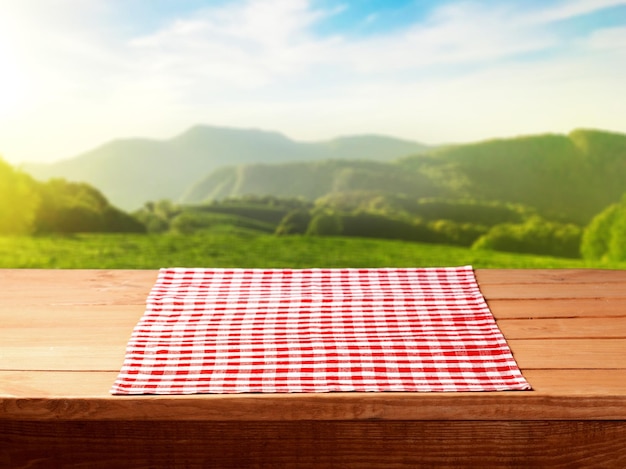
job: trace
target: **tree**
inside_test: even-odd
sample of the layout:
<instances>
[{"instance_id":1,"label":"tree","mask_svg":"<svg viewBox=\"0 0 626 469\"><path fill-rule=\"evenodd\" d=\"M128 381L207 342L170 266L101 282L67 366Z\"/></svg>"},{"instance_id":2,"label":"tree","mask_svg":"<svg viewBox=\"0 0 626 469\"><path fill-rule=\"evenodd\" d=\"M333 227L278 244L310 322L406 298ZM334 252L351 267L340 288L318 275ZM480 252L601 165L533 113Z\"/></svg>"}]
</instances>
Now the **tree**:
<instances>
[{"instance_id":1,"label":"tree","mask_svg":"<svg viewBox=\"0 0 626 469\"><path fill-rule=\"evenodd\" d=\"M581 254L585 259L596 260L621 261L626 260L626 194L624 194L620 203L612 204L592 219L590 223L584 231L581 246Z\"/></svg>"},{"instance_id":2,"label":"tree","mask_svg":"<svg viewBox=\"0 0 626 469\"><path fill-rule=\"evenodd\" d=\"M334 236L340 236L343 231L342 221L338 214L330 212L321 212L315 215L314 215L309 224L306 234L311 235Z\"/></svg>"},{"instance_id":3,"label":"tree","mask_svg":"<svg viewBox=\"0 0 626 469\"><path fill-rule=\"evenodd\" d=\"M311 220L311 215L308 209L298 209L297 210L293 210L283 217L275 231L275 235L305 234Z\"/></svg>"},{"instance_id":4,"label":"tree","mask_svg":"<svg viewBox=\"0 0 626 469\"><path fill-rule=\"evenodd\" d=\"M35 213L40 200L35 181L28 175L20 171L13 169L10 165L0 158L0 234L8 234L15 235L28 234L32 233L35 220Z\"/></svg>"},{"instance_id":5,"label":"tree","mask_svg":"<svg viewBox=\"0 0 626 469\"><path fill-rule=\"evenodd\" d=\"M150 201L145 203L144 207L134 212L135 218L141 222L146 228L149 233L161 233L167 231L170 227L170 223L174 217L181 213L181 208L166 199L164 199L157 202Z\"/></svg>"},{"instance_id":6,"label":"tree","mask_svg":"<svg viewBox=\"0 0 626 469\"><path fill-rule=\"evenodd\" d=\"M500 251L545 255L573 258L580 257L580 242L582 231L578 226L571 224L564 224L547 221L535 215L522 224L504 224L496 225L474 243L473 248L478 249L488 249Z\"/></svg>"},{"instance_id":7,"label":"tree","mask_svg":"<svg viewBox=\"0 0 626 469\"><path fill-rule=\"evenodd\" d=\"M368 237L386 239L400 239L409 241L426 242L436 242L434 233L424 224L417 220L412 220L404 218L398 218L377 213L372 213L364 211L357 211L350 214L346 214L342 216L343 231L343 236Z\"/></svg>"},{"instance_id":8,"label":"tree","mask_svg":"<svg viewBox=\"0 0 626 469\"><path fill-rule=\"evenodd\" d=\"M481 225L468 223L458 223L453 221L442 219L427 224L428 228L432 231L436 238L437 243L458 245L465 246L471 246L477 239L488 231L487 227Z\"/></svg>"},{"instance_id":9,"label":"tree","mask_svg":"<svg viewBox=\"0 0 626 469\"><path fill-rule=\"evenodd\" d=\"M116 232L145 232L145 227L135 218L111 205L99 190L85 183L69 182L63 179L53 179L44 183L36 181L27 174L15 169L0 158L0 234L25 235L36 233Z\"/></svg>"},{"instance_id":10,"label":"tree","mask_svg":"<svg viewBox=\"0 0 626 469\"><path fill-rule=\"evenodd\" d=\"M39 184L38 190L41 196L41 201L36 211L34 227L36 233L67 233L90 232L146 232L145 226L133 217L110 205L106 198L98 190L86 183L69 182L63 179L53 179L47 182Z\"/></svg>"}]
</instances>

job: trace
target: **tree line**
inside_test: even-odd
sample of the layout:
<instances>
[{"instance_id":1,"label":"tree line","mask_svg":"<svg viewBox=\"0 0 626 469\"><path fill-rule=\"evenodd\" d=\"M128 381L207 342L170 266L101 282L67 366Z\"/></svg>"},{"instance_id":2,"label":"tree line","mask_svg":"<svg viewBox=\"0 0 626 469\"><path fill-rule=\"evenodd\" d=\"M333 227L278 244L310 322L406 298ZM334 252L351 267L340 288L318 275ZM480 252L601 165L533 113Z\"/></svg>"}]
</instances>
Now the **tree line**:
<instances>
[{"instance_id":1,"label":"tree line","mask_svg":"<svg viewBox=\"0 0 626 469\"><path fill-rule=\"evenodd\" d=\"M274 234L278 236L336 236L367 237L453 245L492 250L575 258L580 257L592 260L626 261L626 193L621 201L607 207L586 226L545 219L531 207L495 201L482 201L467 199L416 198L403 195L364 191L332 192L314 201L296 197L284 198L273 196L242 196L196 205L179 205L167 200L146 203L142 209L130 214L116 208L95 188L87 184L57 179L41 182L0 159L0 234L9 235L92 232L180 233L185 234L225 227Z\"/></svg>"},{"instance_id":2,"label":"tree line","mask_svg":"<svg viewBox=\"0 0 626 469\"><path fill-rule=\"evenodd\" d=\"M134 217L112 206L98 190L85 183L69 182L63 179L53 179L46 182L39 182L26 173L16 169L0 158L0 234L9 235L92 232L146 232L145 226Z\"/></svg>"},{"instance_id":3,"label":"tree line","mask_svg":"<svg viewBox=\"0 0 626 469\"><path fill-rule=\"evenodd\" d=\"M617 260L626 260L626 256L616 257L626 233L619 231L617 209L612 206L602 213L587 227L545 219L528 206L470 200L414 199L405 196L359 192L343 192L328 195L314 202L296 198L283 199L272 196L256 196L236 197L199 205L177 205L169 201L151 202L134 214L153 232L176 232L186 234L203 231L209 232L225 225L283 236L342 236L380 238L453 245L482 249L560 257ZM611 245L613 250L608 254L602 248ZM602 246L592 251L588 246L594 244ZM610 237L606 235L607 230L612 230Z\"/></svg>"}]
</instances>

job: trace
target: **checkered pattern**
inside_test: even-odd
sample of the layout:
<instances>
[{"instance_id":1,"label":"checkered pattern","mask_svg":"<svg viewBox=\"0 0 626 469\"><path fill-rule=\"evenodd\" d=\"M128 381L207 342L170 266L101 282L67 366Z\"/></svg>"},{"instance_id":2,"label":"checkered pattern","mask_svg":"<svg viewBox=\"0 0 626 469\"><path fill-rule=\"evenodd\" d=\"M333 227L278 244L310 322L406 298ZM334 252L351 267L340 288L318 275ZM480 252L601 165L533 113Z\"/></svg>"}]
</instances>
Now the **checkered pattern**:
<instances>
[{"instance_id":1,"label":"checkered pattern","mask_svg":"<svg viewBox=\"0 0 626 469\"><path fill-rule=\"evenodd\" d=\"M333 391L481 391L529 389L480 291L471 266L452 268L318 269L296 270L272 269L162 269L147 301L147 309L130 338L123 367L111 391L115 394L146 394L328 392Z\"/></svg>"}]
</instances>

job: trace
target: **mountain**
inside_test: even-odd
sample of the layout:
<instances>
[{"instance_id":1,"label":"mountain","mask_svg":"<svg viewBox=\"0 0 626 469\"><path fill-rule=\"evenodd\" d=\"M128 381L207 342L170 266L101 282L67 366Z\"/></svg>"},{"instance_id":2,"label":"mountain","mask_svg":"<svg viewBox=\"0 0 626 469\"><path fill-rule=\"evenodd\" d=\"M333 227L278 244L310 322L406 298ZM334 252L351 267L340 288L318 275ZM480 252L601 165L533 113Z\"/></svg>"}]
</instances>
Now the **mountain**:
<instances>
[{"instance_id":1,"label":"mountain","mask_svg":"<svg viewBox=\"0 0 626 469\"><path fill-rule=\"evenodd\" d=\"M199 203L209 200L248 195L271 195L279 197L302 197L310 200L314 200L329 193L353 191L375 191L408 194L414 197L421 197L439 195L439 191L428 178L412 171L408 172L398 165L375 161L323 160L312 162L302 162L278 164L253 164L222 167L192 185L180 201L186 203Z\"/></svg>"},{"instance_id":2,"label":"mountain","mask_svg":"<svg viewBox=\"0 0 626 469\"><path fill-rule=\"evenodd\" d=\"M472 144L436 149L424 157L418 155L402 159L399 164L407 170L412 170L428 175L435 184L444 187L456 197L469 197L486 200L496 200L522 204L537 208L544 216L584 224L605 207L619 200L626 191L626 135L594 130L578 129L567 135L543 135L493 140Z\"/></svg>"},{"instance_id":3,"label":"mountain","mask_svg":"<svg viewBox=\"0 0 626 469\"><path fill-rule=\"evenodd\" d=\"M316 198L328 193L365 190L391 194L404 194L411 197L438 197L492 201L520 204L534 208L546 218L584 224L608 205L617 202L626 191L626 134L580 129L565 135L540 135L494 140L435 148L387 163L383 162L345 161L306 162L272 165L255 164L223 167L191 186L182 200L191 203L247 194Z\"/></svg>"},{"instance_id":4,"label":"mountain","mask_svg":"<svg viewBox=\"0 0 626 469\"><path fill-rule=\"evenodd\" d=\"M165 199L177 200L199 178L222 166L250 163L278 163L332 159L372 159L387 161L423 151L429 147L418 143L376 135L344 137L324 142L296 142L279 133L253 129L243 129L203 126L195 126L177 137L167 140L134 139L116 140L73 158L50 164L32 164L24 166L24 170L40 180L59 177L74 181L88 182L99 189L114 204L127 210L139 208L147 201Z\"/></svg>"},{"instance_id":5,"label":"mountain","mask_svg":"<svg viewBox=\"0 0 626 469\"><path fill-rule=\"evenodd\" d=\"M98 188L114 204L127 210L141 207L145 202L166 199L191 203L247 194L315 198L331 193L351 191L368 191L417 197L459 198L520 204L531 207L547 218L584 224L610 204L618 202L626 190L626 134L580 128L566 135L552 134L526 136L431 148L418 143L373 135L345 137L323 142L296 142L278 133L259 130L197 126L170 140L131 139L114 141L71 159L48 165L27 165L23 169L40 179L60 177L75 181L84 181Z\"/></svg>"}]
</instances>

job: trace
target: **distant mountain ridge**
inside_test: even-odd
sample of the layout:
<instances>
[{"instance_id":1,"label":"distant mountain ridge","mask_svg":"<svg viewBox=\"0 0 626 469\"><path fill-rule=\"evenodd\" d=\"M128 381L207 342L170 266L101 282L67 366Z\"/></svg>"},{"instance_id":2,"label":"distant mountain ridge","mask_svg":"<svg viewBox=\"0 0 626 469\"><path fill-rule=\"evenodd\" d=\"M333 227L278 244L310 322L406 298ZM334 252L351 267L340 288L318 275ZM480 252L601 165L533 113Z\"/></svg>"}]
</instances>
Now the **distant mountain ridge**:
<instances>
[{"instance_id":1,"label":"distant mountain ridge","mask_svg":"<svg viewBox=\"0 0 626 469\"><path fill-rule=\"evenodd\" d=\"M534 208L543 216L552 219L584 224L608 205L617 202L626 191L626 135L593 130L578 129L567 135L541 135L483 141L475 143L442 147L401 158L391 163L358 161L304 162L273 165L244 165L224 167L201 179L184 195L183 202L198 203L214 199L255 194L288 197L301 196L314 199L330 192L369 191L420 198L435 197L453 199L468 199L518 204Z\"/></svg>"},{"instance_id":2,"label":"distant mountain ridge","mask_svg":"<svg viewBox=\"0 0 626 469\"><path fill-rule=\"evenodd\" d=\"M427 146L419 143L377 135L342 137L329 141L308 143L294 141L279 133L253 129L241 129L198 125L169 140L132 139L116 140L72 158L50 164L26 164L23 169L38 179L44 180L55 177L90 183L104 193L113 204L128 210L139 208L147 201L165 199L177 200L197 181L221 166L254 163L270 164L335 159L366 159L387 161L428 150Z\"/></svg>"},{"instance_id":3,"label":"distant mountain ridge","mask_svg":"<svg viewBox=\"0 0 626 469\"><path fill-rule=\"evenodd\" d=\"M585 224L596 214L609 204L617 202L626 191L626 134L578 128L567 135L551 134L492 140L465 145L451 146L434 150L427 155L416 155L402 159L399 163L408 170L412 169L429 176L431 180L455 197L468 197L484 200L493 200L522 204L537 208L544 216Z\"/></svg>"},{"instance_id":4,"label":"distant mountain ridge","mask_svg":"<svg viewBox=\"0 0 626 469\"><path fill-rule=\"evenodd\" d=\"M251 164L221 167L196 183L182 196L181 203L196 204L211 200L250 195L270 195L280 197L302 197L311 201L330 193L357 191L375 191L406 194L416 197L424 197L438 195L438 190L427 177L422 176L413 171L407 171L400 166L384 162L361 160L337 160L307 162L296 162L277 164Z\"/></svg>"},{"instance_id":5,"label":"distant mountain ridge","mask_svg":"<svg viewBox=\"0 0 626 469\"><path fill-rule=\"evenodd\" d=\"M330 193L366 191L420 198L467 199L526 205L547 218L584 224L607 206L618 201L626 191L626 134L586 129L575 130L566 135L550 134L495 139L465 144L430 147L417 143L377 135L344 137L324 142L303 143L294 141L279 133L258 130L197 126L174 138L162 141L143 139L118 140L71 159L50 165L25 166L25 170L38 178L61 177L71 180L88 182L102 191L112 203L127 210L141 207L145 202L169 199L176 202L199 203L221 198L247 195L318 198Z\"/></svg>"}]
</instances>

